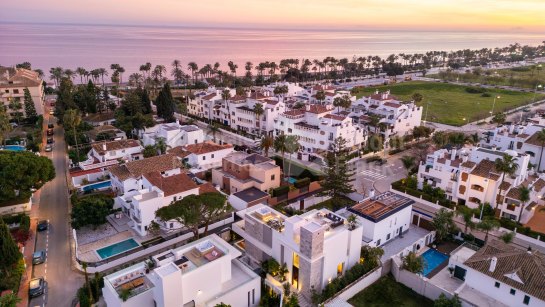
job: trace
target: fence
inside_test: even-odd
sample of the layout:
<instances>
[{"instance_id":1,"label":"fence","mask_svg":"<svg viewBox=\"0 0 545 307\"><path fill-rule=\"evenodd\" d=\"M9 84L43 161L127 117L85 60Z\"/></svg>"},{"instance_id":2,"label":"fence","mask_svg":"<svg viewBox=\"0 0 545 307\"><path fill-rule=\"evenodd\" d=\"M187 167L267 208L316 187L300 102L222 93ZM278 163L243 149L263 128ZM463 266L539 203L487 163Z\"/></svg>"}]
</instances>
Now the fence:
<instances>
[{"instance_id":1,"label":"fence","mask_svg":"<svg viewBox=\"0 0 545 307\"><path fill-rule=\"evenodd\" d=\"M298 189L295 189L290 191L286 194L275 197L271 197L268 202L272 206L276 205L281 202L287 201L289 203L295 202L298 198L302 196L316 191L322 188L321 187L319 183L320 182L314 181L316 182L311 182L309 186ZM306 204L306 200L305 198L305 202ZM298 209L300 208L295 208Z\"/></svg>"},{"instance_id":2,"label":"fence","mask_svg":"<svg viewBox=\"0 0 545 307\"><path fill-rule=\"evenodd\" d=\"M339 299L347 301L358 293L366 288L378 280L382 275L382 271L383 267L380 266L369 272L352 283L339 292L333 297L324 302L324 306L334 306L334 304L330 304L334 299Z\"/></svg>"},{"instance_id":3,"label":"fence","mask_svg":"<svg viewBox=\"0 0 545 307\"><path fill-rule=\"evenodd\" d=\"M0 207L0 215L5 215L19 213L23 212L27 212L31 210L33 202L31 197L28 202L23 203L9 206L4 206Z\"/></svg>"}]
</instances>

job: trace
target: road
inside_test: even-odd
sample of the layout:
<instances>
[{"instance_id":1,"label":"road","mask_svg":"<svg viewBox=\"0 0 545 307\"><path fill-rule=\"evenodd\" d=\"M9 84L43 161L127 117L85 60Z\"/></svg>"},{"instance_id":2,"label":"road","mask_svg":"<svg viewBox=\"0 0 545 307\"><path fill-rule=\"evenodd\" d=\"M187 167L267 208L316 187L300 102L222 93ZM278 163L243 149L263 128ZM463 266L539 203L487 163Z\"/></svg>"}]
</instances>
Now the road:
<instances>
[{"instance_id":1,"label":"road","mask_svg":"<svg viewBox=\"0 0 545 307\"><path fill-rule=\"evenodd\" d=\"M71 306L76 293L77 289L83 285L84 277L72 268L69 234L70 230L68 209L69 205L66 180L67 163L65 149L64 130L55 124L54 133L54 147L52 152L44 154L52 160L56 170L56 177L42 188L39 203L38 219L49 219L50 225L49 230L38 233L36 240L36 251L45 250L47 254L46 263L34 266L33 277L45 277L47 284L46 293L42 296L30 300L29 306L50 306L57 307ZM44 121L49 121L49 115L44 115ZM56 121L51 115L51 121Z\"/></svg>"},{"instance_id":2,"label":"road","mask_svg":"<svg viewBox=\"0 0 545 307\"><path fill-rule=\"evenodd\" d=\"M387 157L387 163L380 165L375 164L375 162L368 163L363 159L357 160L356 165L353 186L356 191L367 196L371 190L375 190L375 195L389 190L391 183L406 177L407 173L400 159L406 153L401 153Z\"/></svg>"}]
</instances>

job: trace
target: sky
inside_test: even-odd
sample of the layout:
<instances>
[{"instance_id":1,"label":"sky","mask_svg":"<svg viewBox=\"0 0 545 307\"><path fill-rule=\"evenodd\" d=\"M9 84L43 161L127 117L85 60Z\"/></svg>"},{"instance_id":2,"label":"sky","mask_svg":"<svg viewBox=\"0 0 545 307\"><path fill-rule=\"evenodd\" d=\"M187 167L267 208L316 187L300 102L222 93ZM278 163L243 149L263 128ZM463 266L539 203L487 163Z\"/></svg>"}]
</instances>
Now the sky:
<instances>
[{"instance_id":1,"label":"sky","mask_svg":"<svg viewBox=\"0 0 545 307\"><path fill-rule=\"evenodd\" d=\"M542 15L545 10L545 0L44 0L2 1L0 3L0 20L6 22L71 23L96 24L153 25L226 27L303 28L385 29L428 30L487 30L533 32L541 32L545 34L545 20Z\"/></svg>"}]
</instances>

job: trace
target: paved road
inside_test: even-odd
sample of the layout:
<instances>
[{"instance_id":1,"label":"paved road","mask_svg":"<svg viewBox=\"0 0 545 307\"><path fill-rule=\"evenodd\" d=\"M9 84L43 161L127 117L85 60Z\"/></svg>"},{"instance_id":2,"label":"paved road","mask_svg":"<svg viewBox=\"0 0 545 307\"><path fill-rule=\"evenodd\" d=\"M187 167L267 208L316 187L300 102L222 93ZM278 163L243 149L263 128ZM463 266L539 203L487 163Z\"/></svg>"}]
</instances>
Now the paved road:
<instances>
[{"instance_id":1,"label":"paved road","mask_svg":"<svg viewBox=\"0 0 545 307\"><path fill-rule=\"evenodd\" d=\"M47 282L47 292L43 296L35 298L30 301L29 306L48 306L59 307L70 306L78 288L83 285L84 276L72 269L69 236L69 228L68 200L66 178L67 164L65 151L64 130L55 124L54 137L54 148L52 152L44 154L52 159L56 172L56 178L42 187L39 203L38 219L49 219L50 225L49 230L37 234L36 250L47 250L47 262L34 267L33 277L44 276ZM46 115L46 122L50 116Z\"/></svg>"},{"instance_id":2,"label":"paved road","mask_svg":"<svg viewBox=\"0 0 545 307\"><path fill-rule=\"evenodd\" d=\"M402 153L387 157L387 163L380 165L376 165L375 162L368 163L363 159L357 161L356 164L353 186L357 192L368 196L371 190L375 190L375 194L381 193L389 190L391 183L406 177L408 175L399 158L403 155L408 153Z\"/></svg>"}]
</instances>

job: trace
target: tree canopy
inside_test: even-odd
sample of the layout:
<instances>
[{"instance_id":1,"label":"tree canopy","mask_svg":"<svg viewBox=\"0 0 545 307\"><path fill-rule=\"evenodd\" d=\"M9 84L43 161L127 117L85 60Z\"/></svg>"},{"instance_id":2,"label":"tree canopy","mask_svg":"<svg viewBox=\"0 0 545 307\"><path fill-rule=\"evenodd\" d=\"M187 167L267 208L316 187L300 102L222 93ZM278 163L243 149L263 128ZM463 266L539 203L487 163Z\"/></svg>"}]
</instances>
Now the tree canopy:
<instances>
[{"instance_id":1,"label":"tree canopy","mask_svg":"<svg viewBox=\"0 0 545 307\"><path fill-rule=\"evenodd\" d=\"M72 199L71 223L73 228L78 229L82 227L89 226L96 227L107 222L106 217L113 212L112 211L114 202L112 198L105 196L89 196L81 198L74 196Z\"/></svg>"},{"instance_id":2,"label":"tree canopy","mask_svg":"<svg viewBox=\"0 0 545 307\"><path fill-rule=\"evenodd\" d=\"M24 105L26 117L32 120L36 118L37 117L37 113L35 107L33 99L28 88L24 88Z\"/></svg>"},{"instance_id":3,"label":"tree canopy","mask_svg":"<svg viewBox=\"0 0 545 307\"><path fill-rule=\"evenodd\" d=\"M329 152L326 157L326 165L323 170L324 174L324 179L321 184L322 188L320 195L329 196L331 197L335 206L341 207L343 204L344 196L354 191L354 190L351 184L351 176L354 174L348 170L345 148L346 141L341 138L337 138L334 142L332 149L333 151Z\"/></svg>"},{"instance_id":4,"label":"tree canopy","mask_svg":"<svg viewBox=\"0 0 545 307\"><path fill-rule=\"evenodd\" d=\"M157 108L157 115L162 118L167 122L170 122L174 120L175 103L172 95L169 83L167 81L159 93L156 100L155 99L155 104Z\"/></svg>"}]
</instances>

